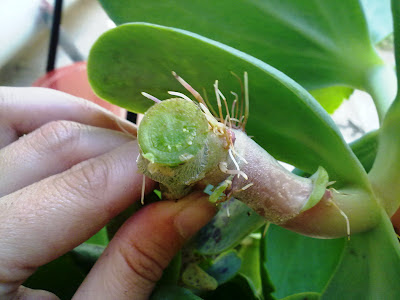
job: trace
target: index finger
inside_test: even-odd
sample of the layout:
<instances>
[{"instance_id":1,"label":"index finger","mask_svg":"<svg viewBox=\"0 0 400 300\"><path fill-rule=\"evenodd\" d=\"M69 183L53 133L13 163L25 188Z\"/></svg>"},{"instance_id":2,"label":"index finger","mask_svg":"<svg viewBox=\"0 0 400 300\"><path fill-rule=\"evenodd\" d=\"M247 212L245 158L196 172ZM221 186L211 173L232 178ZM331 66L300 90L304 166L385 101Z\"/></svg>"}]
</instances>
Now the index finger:
<instances>
[{"instance_id":1,"label":"index finger","mask_svg":"<svg viewBox=\"0 0 400 300\"><path fill-rule=\"evenodd\" d=\"M24 88L0 87L0 149L14 141L20 136L36 129L49 122L59 120L67 120L89 125L99 127L122 131L127 131L136 136L137 130L136 125L114 115L110 112L97 105L83 99L69 95L65 93L50 89L42 88Z\"/></svg>"}]
</instances>

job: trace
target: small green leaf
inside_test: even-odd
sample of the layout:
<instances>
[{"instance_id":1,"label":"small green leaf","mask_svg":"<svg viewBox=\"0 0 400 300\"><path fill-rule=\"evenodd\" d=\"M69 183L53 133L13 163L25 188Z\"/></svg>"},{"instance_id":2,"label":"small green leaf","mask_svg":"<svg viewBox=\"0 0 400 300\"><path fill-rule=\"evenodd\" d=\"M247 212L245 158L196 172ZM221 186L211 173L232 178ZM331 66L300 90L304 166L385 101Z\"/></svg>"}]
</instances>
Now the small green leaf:
<instances>
[{"instance_id":1,"label":"small green leaf","mask_svg":"<svg viewBox=\"0 0 400 300\"><path fill-rule=\"evenodd\" d=\"M301 212L305 211L311 208L317 204L322 198L324 194L329 181L329 177L325 169L321 167L319 167L316 173L315 173L309 178L312 180L313 184L313 189L307 202L302 209Z\"/></svg>"}]
</instances>

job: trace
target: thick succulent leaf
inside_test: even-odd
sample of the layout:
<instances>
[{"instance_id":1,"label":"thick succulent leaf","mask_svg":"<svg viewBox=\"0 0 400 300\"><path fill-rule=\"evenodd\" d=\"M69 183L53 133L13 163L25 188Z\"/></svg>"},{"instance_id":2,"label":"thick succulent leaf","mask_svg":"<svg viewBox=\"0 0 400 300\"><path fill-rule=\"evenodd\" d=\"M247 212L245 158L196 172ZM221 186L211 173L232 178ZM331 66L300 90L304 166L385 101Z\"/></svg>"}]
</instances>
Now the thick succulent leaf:
<instances>
[{"instance_id":1,"label":"thick succulent leaf","mask_svg":"<svg viewBox=\"0 0 400 300\"><path fill-rule=\"evenodd\" d=\"M241 267L242 261L235 250L230 250L221 254L217 258L213 260L211 266L204 270L207 272L207 273L217 280L218 284L220 285L228 281L235 276Z\"/></svg>"},{"instance_id":2,"label":"thick succulent leaf","mask_svg":"<svg viewBox=\"0 0 400 300\"><path fill-rule=\"evenodd\" d=\"M88 64L89 79L95 90L102 90L101 94L110 94L109 100L119 99L115 103L140 112L145 110L140 92L145 91L161 99L166 98L166 91L171 90L185 91L170 74L172 70L176 71L198 91L205 89L211 100L214 80L218 79L223 93L229 96L229 91L241 92L237 80L229 71L242 75L246 70L249 75L250 113L247 129L248 134L253 136L258 143L279 160L284 161L310 173L314 173L318 166L323 166L328 172L331 179L341 183L351 183L364 185L366 176L363 169L343 139L339 131L329 116L315 100L302 87L279 71L257 59L227 46L186 31L149 24L125 24L109 31L100 37L92 48Z\"/></svg>"},{"instance_id":3,"label":"thick succulent leaf","mask_svg":"<svg viewBox=\"0 0 400 300\"><path fill-rule=\"evenodd\" d=\"M323 294L322 299L337 299L345 295L347 299L378 299L393 300L398 299L400 292L399 277L400 279L400 245L389 218L382 210L382 219L380 224L374 229L368 232L351 236L350 241L347 241L344 253L335 273Z\"/></svg>"},{"instance_id":4,"label":"thick succulent leaf","mask_svg":"<svg viewBox=\"0 0 400 300\"><path fill-rule=\"evenodd\" d=\"M130 22L146 22L184 29L221 42L245 52L266 62L285 73L308 89L315 89L333 85L350 85L356 87L364 87L366 74L372 65L380 64L380 60L374 51L370 41L368 29L362 7L357 0L338 1L334 0L310 0L306 1L290 0L272 0L266 1L236 0L234 6L230 0L211 1L197 0L193 1L175 0L136 1L132 0L115 1L111 0L100 0L108 15L118 24ZM370 0L366 2L368 16L374 11ZM375 36L378 30L373 26Z\"/></svg>"},{"instance_id":5,"label":"thick succulent leaf","mask_svg":"<svg viewBox=\"0 0 400 300\"><path fill-rule=\"evenodd\" d=\"M368 25L371 39L375 44L380 42L386 37L393 32L393 26L391 10L390 0L360 0Z\"/></svg>"},{"instance_id":6,"label":"thick succulent leaf","mask_svg":"<svg viewBox=\"0 0 400 300\"><path fill-rule=\"evenodd\" d=\"M325 240L306 237L271 224L264 240L266 254L264 254L266 259L265 263L271 280L275 287L275 292L273 295L279 298L283 298L295 294L303 292L314 292L318 293L322 292L336 268L340 260L345 242L344 239Z\"/></svg>"},{"instance_id":7,"label":"thick succulent leaf","mask_svg":"<svg viewBox=\"0 0 400 300\"><path fill-rule=\"evenodd\" d=\"M203 255L218 254L237 245L244 238L249 234L257 229L265 223L265 219L260 216L243 203L233 198L232 199L222 204L220 209L216 216L204 227L199 231L194 240L198 252Z\"/></svg>"}]
</instances>

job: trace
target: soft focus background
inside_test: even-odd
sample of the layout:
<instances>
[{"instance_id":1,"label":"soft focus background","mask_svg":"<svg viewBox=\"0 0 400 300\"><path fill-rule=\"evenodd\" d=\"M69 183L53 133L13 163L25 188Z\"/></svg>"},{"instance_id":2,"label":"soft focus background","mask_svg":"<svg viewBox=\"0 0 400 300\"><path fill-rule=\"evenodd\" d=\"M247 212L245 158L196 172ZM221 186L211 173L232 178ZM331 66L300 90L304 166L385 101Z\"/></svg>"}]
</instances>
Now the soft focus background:
<instances>
[{"instance_id":1,"label":"soft focus background","mask_svg":"<svg viewBox=\"0 0 400 300\"><path fill-rule=\"evenodd\" d=\"M7 0L0 3L0 85L7 86L31 86L34 81L45 74L50 34L53 1L33 0ZM113 27L113 22L109 19L96 0L64 0L60 39L55 68L71 65L75 61L86 60L91 46L101 33ZM378 127L378 119L370 95L357 90L332 116L342 131L345 138L349 142ZM379 50L383 58L393 66L394 62L391 39L389 38L380 45Z\"/></svg>"}]
</instances>

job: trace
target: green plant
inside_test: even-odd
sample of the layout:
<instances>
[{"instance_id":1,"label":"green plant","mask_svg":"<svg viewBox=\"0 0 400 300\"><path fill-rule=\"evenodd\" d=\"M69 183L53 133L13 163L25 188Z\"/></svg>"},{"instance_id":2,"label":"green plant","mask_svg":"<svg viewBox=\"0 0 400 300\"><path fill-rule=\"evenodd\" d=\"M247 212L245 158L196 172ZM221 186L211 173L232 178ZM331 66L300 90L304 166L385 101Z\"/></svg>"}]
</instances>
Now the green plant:
<instances>
[{"instance_id":1,"label":"green plant","mask_svg":"<svg viewBox=\"0 0 400 300\"><path fill-rule=\"evenodd\" d=\"M139 129L139 143L143 152L137 163L145 174L160 182L163 197L178 198L194 189L210 185L213 199L221 199L223 192L248 204L262 216L235 198L222 203L219 213L196 237L171 264L166 273L175 275L163 277L153 295L154 299L365 299L397 299L400 294L400 247L389 217L399 208L399 146L400 98L396 95L396 76L391 67L384 64L373 46L391 32L390 1L278 0L258 1L238 0L233 4L229 1L120 1L100 0L106 11L119 26L100 37L91 50L88 65L89 78L94 89L100 97L134 112L143 113L148 110ZM350 145L346 143L329 115L355 89L366 90L373 98L381 123L379 133L368 134ZM171 90L187 94L185 87L170 74L174 70L196 90L207 96L210 110L220 111L215 99L236 90L239 99L250 100L250 104L242 109L231 101L223 113L232 116L224 125L219 113L214 116L181 97L154 105L154 101L143 96L141 92L150 93L154 99L172 98L165 93ZM400 3L392 0L396 59L399 59ZM295 172L303 177L287 172L276 163L275 158L297 167ZM87 245L75 250L76 257L84 260L91 247ZM249 74L242 87L236 77L245 73ZM88 242L104 244L108 240L99 233L94 239L105 238L103 242L93 240ZM245 126L250 138L235 128ZM161 134L156 130L157 126L170 127ZM200 95L189 88L195 98L202 102ZM183 142L192 147L181 151ZM280 225L267 225L266 220ZM300 235L282 227L305 234ZM237 121L243 113L245 119ZM316 239L308 236L332 239ZM247 120L247 106L250 112Z\"/></svg>"}]
</instances>

